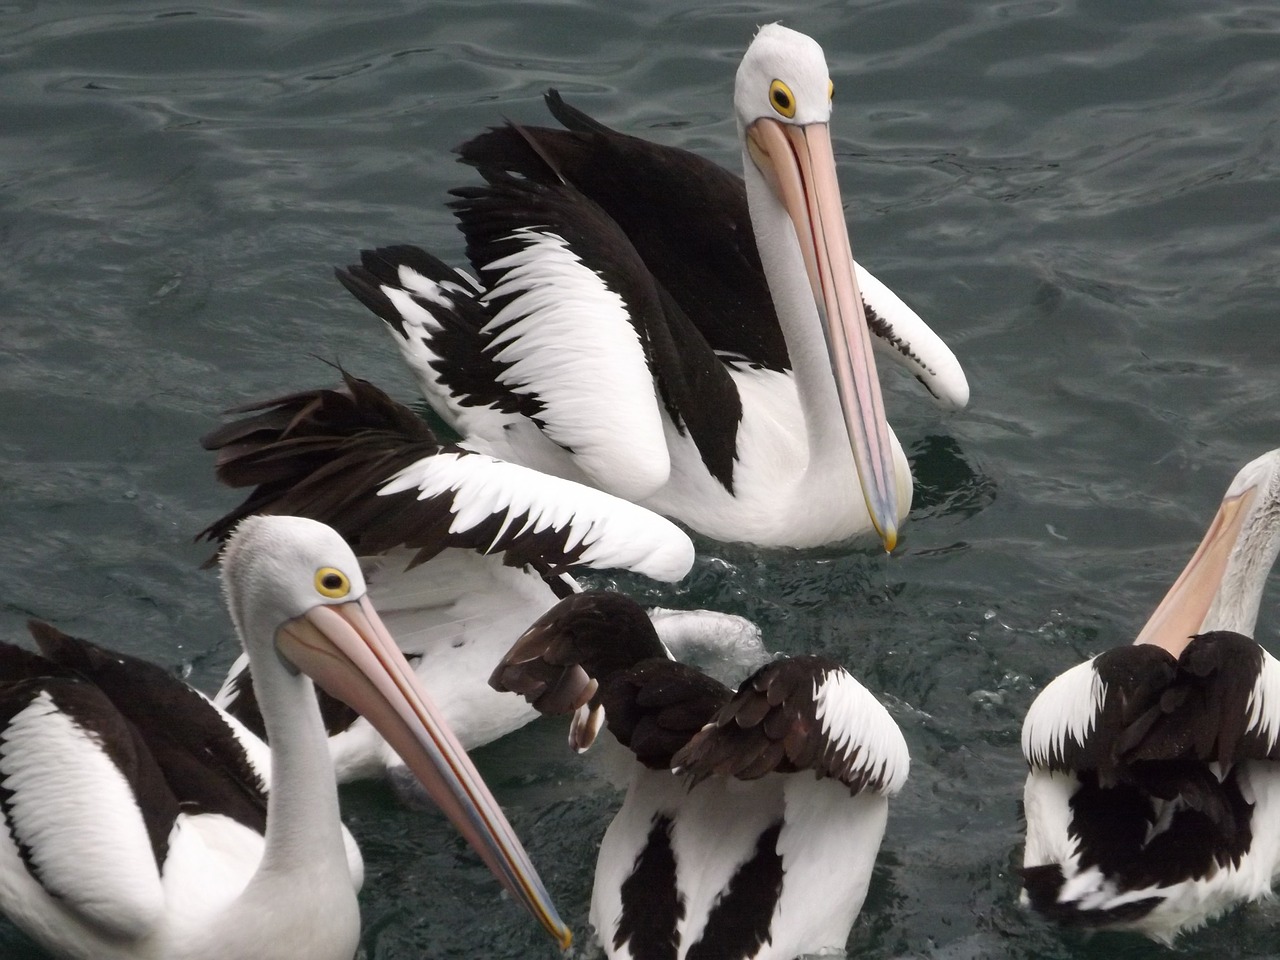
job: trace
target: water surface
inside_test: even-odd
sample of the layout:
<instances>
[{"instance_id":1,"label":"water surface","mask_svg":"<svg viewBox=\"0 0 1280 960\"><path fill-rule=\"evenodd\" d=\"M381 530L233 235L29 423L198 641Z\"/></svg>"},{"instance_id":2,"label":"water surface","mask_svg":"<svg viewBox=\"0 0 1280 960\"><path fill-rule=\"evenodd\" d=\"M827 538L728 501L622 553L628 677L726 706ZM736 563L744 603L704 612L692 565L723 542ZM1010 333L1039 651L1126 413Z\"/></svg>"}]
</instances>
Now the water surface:
<instances>
[{"instance_id":1,"label":"water surface","mask_svg":"<svg viewBox=\"0 0 1280 960\"><path fill-rule=\"evenodd\" d=\"M800 553L702 543L695 573L675 588L621 580L647 601L712 606L756 618L774 650L833 653L883 697L911 745L912 779L894 805L869 900L849 942L858 957L1154 958L1166 952L1128 937L1064 935L1016 908L1022 716L1040 686L1069 664L1131 637L1191 552L1237 466L1280 443L1276 321L1280 8L1266 3L907 0L867 3L456 2L343 5L284 0L219 7L85 1L0 4L0 466L4 636L19 637L31 615L180 669L210 689L237 652L195 532L234 503L195 441L228 405L333 380L332 360L410 400L413 388L380 324L339 287L330 271L368 245L412 241L460 262L445 190L474 180L450 155L455 143L504 118L540 123L548 85L616 129L695 150L734 168L740 162L729 107L734 67L758 23L781 19L824 44L837 88L836 143L855 253L954 345L974 388L968 411L941 416L908 377L885 371L890 417L916 465L916 506L892 559L864 544ZM344 807L367 856L364 949L367 958L552 956L553 952L434 813L401 809L381 784L344 790ZM618 799L593 768L564 750L561 724L546 722L476 755L583 945L595 847ZM1276 906L1244 908L1179 942L1178 955L1206 958L1274 956ZM0 958L32 960L43 955L0 921ZM1260 617L1259 639L1276 641L1275 595Z\"/></svg>"}]
</instances>

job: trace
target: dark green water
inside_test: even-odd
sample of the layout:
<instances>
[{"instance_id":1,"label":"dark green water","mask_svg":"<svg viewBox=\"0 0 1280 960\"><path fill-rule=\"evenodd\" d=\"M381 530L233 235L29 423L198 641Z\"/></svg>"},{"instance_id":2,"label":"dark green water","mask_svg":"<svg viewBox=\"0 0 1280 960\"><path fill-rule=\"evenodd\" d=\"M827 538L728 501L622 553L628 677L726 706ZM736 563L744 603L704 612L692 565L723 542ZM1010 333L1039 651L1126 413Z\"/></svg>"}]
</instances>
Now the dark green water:
<instances>
[{"instance_id":1,"label":"dark green water","mask_svg":"<svg viewBox=\"0 0 1280 960\"><path fill-rule=\"evenodd\" d=\"M195 683L212 688L236 652L214 582L191 535L236 500L216 487L197 439L229 404L331 381L330 359L410 400L414 392L385 333L330 275L365 245L409 241L460 258L444 190L470 180L448 149L499 118L541 121L540 93L549 85L612 126L738 164L729 104L734 67L756 24L781 18L823 42L837 86L836 144L856 255L909 301L957 349L974 389L970 410L943 419L904 376L885 374L892 422L916 462L916 508L892 559L865 547L796 554L703 543L696 573L674 590L628 582L647 599L713 606L757 618L772 649L833 652L885 699L911 744L913 775L892 811L871 894L849 945L858 957L1154 958L1168 952L1129 937L1063 935L1016 908L1022 715L1041 684L1082 657L1130 639L1187 558L1239 464L1280 443L1280 342L1275 304L1280 233L1280 8L1273 3L912 0L856 4L498 2L319 4L290 0L219 7L134 2L0 3L0 574L0 629L17 638L30 615L190 672ZM367 858L364 947L367 957L551 957L554 953L433 813L401 810L380 785L345 791L344 805ZM544 724L480 751L477 756L583 945L594 850L617 799L589 766L566 754L560 724ZM1277 906L1242 909L1179 942L1180 957L1280 956ZM0 959L43 956L0 920ZM1260 618L1258 638L1275 646L1275 590Z\"/></svg>"}]
</instances>

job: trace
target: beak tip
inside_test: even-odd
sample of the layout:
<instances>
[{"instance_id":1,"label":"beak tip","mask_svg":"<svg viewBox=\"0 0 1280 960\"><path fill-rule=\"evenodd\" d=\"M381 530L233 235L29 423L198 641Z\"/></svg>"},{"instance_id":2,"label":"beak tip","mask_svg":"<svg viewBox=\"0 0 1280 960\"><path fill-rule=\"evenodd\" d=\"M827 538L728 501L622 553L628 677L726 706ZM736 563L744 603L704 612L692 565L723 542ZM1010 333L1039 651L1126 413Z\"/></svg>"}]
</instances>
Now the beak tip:
<instances>
[{"instance_id":1,"label":"beak tip","mask_svg":"<svg viewBox=\"0 0 1280 960\"><path fill-rule=\"evenodd\" d=\"M886 553L892 553L898 542L898 526L896 518L896 510L892 507L877 512L868 500L869 512L873 528L884 546Z\"/></svg>"},{"instance_id":2,"label":"beak tip","mask_svg":"<svg viewBox=\"0 0 1280 960\"><path fill-rule=\"evenodd\" d=\"M554 937L561 951L565 952L569 951L573 944L574 937L572 932L567 926L561 925L558 928L552 931Z\"/></svg>"}]
</instances>

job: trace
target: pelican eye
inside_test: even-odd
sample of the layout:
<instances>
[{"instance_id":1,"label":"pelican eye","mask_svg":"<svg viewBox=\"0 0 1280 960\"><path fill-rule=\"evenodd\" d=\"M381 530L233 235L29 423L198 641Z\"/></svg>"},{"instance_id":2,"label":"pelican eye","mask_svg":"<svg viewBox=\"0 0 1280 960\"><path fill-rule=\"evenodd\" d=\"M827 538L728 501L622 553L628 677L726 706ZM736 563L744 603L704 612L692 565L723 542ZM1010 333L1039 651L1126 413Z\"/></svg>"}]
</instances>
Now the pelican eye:
<instances>
[{"instance_id":1,"label":"pelican eye","mask_svg":"<svg viewBox=\"0 0 1280 960\"><path fill-rule=\"evenodd\" d=\"M315 589L324 596L333 599L339 599L346 596L350 591L351 585L347 576L335 568L327 567L317 570L315 576Z\"/></svg>"},{"instance_id":2,"label":"pelican eye","mask_svg":"<svg viewBox=\"0 0 1280 960\"><path fill-rule=\"evenodd\" d=\"M772 106L782 116L789 119L794 117L796 112L796 104L795 99L788 85L782 81L776 79L771 82L769 98Z\"/></svg>"}]
</instances>

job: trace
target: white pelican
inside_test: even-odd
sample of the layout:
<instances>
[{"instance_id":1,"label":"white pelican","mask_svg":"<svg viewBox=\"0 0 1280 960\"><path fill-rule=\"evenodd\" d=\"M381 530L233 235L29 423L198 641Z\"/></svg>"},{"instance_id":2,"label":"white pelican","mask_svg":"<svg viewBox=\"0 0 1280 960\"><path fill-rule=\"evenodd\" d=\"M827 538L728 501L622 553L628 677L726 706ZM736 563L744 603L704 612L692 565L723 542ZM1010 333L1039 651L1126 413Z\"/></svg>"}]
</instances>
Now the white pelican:
<instances>
[{"instance_id":1,"label":"white pelican","mask_svg":"<svg viewBox=\"0 0 1280 960\"><path fill-rule=\"evenodd\" d=\"M909 764L906 742L885 708L836 662L818 656L772 660L740 685L736 694L690 667L670 659L640 608L625 596L594 591L567 598L528 630L493 674L494 687L521 693L548 714L575 711L569 742L580 751L590 745L602 722L633 756L625 801L604 835L597 862L590 918L608 958L681 960L712 956L726 960L791 960L798 955L843 950L866 893L886 823L888 800L905 782Z\"/></svg>"},{"instance_id":2,"label":"white pelican","mask_svg":"<svg viewBox=\"0 0 1280 960\"><path fill-rule=\"evenodd\" d=\"M191 690L159 669L40 627L35 631L48 659L5 644L0 655L0 912L60 959L101 960L351 960L359 944L357 893L362 877L359 855L340 822L337 789L311 679L366 714L401 752L432 796L512 894L565 947L571 940L509 824L394 644L369 601L355 556L334 530L299 517L245 519L223 552L223 583L229 612L251 660L271 741L268 791L261 778L261 747Z\"/></svg>"},{"instance_id":3,"label":"white pelican","mask_svg":"<svg viewBox=\"0 0 1280 960\"><path fill-rule=\"evenodd\" d=\"M204 531L212 539L222 539L241 518L256 511L308 516L335 527L359 553L372 599L452 729L469 750L529 723L538 713L519 698L500 695L488 687L487 677L517 636L559 599L578 588L564 570L573 566L630 569L666 581L685 575L694 559L690 538L668 521L640 507L597 490L437 442L424 420L367 382L346 375L344 388L306 391L240 409L247 415L214 431L202 441L218 453L218 477L228 485L253 487L244 503ZM366 719L321 696L339 781L387 774L398 788L414 789L415 780ZM759 631L743 618L709 612L657 610L653 616L664 639L678 649L690 644L731 648L755 642ZM215 701L260 735L264 734L244 656L233 667Z\"/></svg>"},{"instance_id":4,"label":"white pelican","mask_svg":"<svg viewBox=\"0 0 1280 960\"><path fill-rule=\"evenodd\" d=\"M461 160L477 167L487 184L458 190L455 207L480 284L413 246L366 251L360 264L336 271L344 285L387 324L429 402L476 450L598 487L649 507L715 539L800 547L836 542L874 529L891 550L913 495L908 463L885 418L870 338L915 375L944 407L961 408L968 400L968 384L955 356L903 302L851 259L829 130L832 88L822 49L808 37L776 24L761 28L738 69L734 98L746 183L695 155L614 132L549 93L549 108L567 131L506 125L462 145Z\"/></svg>"},{"instance_id":5,"label":"white pelican","mask_svg":"<svg viewBox=\"0 0 1280 960\"><path fill-rule=\"evenodd\" d=\"M1022 732L1023 750L1031 769L1025 788L1026 842L1023 872L1023 902L1067 925L1133 930L1167 943L1239 902L1269 896L1280 854L1280 664L1252 638L1265 581L1280 549L1280 450L1273 450L1240 469L1197 551L1131 646L1112 649L1063 673L1046 686L1029 709Z\"/></svg>"}]
</instances>

